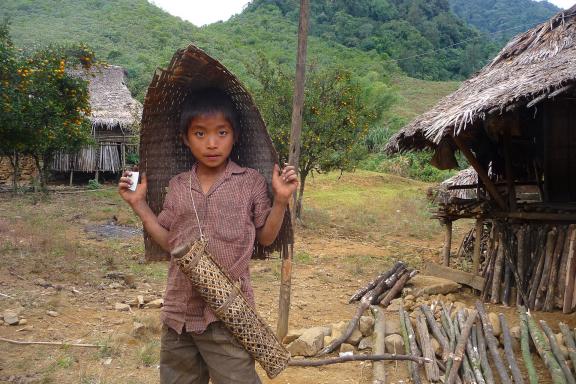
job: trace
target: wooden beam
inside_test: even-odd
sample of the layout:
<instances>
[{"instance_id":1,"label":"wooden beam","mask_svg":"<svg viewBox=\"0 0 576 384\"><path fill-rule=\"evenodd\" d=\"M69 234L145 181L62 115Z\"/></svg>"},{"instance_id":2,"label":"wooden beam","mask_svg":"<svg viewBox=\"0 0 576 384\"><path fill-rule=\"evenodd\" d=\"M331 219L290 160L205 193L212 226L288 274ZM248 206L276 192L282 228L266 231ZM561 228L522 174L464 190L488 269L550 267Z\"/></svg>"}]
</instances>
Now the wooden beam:
<instances>
[{"instance_id":1,"label":"wooden beam","mask_svg":"<svg viewBox=\"0 0 576 384\"><path fill-rule=\"evenodd\" d=\"M298 173L301 139L300 140L301 133L304 98L305 67L306 63L308 30L309 20L309 0L301 0L300 5L300 15L298 37L298 46L296 72L294 90L290 141L289 164L295 166ZM277 327L277 335L281 341L287 333L290 303L291 289L292 262L294 250L293 245L290 245L289 250L284 256L282 260L281 275L281 282L279 300L279 315ZM291 213L292 222L294 227L296 222L296 200L298 196L294 195Z\"/></svg>"},{"instance_id":2,"label":"wooden beam","mask_svg":"<svg viewBox=\"0 0 576 384\"><path fill-rule=\"evenodd\" d=\"M493 212L486 215L484 217L493 218L508 218L524 220L549 221L569 222L576 223L576 214L572 213L557 213L535 212L523 212L517 211L515 212Z\"/></svg>"},{"instance_id":3,"label":"wooden beam","mask_svg":"<svg viewBox=\"0 0 576 384\"><path fill-rule=\"evenodd\" d=\"M425 263L421 274L437 277L451 280L460 284L466 285L480 291L483 289L484 283L484 277L476 276L471 273L466 272L457 270L447 267L432 263Z\"/></svg>"},{"instance_id":4,"label":"wooden beam","mask_svg":"<svg viewBox=\"0 0 576 384\"><path fill-rule=\"evenodd\" d=\"M477 218L475 226L475 239L473 255L473 260L472 273L477 276L479 272L480 261L481 251L481 243L484 224L482 218Z\"/></svg>"},{"instance_id":5,"label":"wooden beam","mask_svg":"<svg viewBox=\"0 0 576 384\"><path fill-rule=\"evenodd\" d=\"M508 191L509 202L509 206L511 211L516 211L516 192L513 179L514 179L512 167L511 156L511 136L510 127L506 127L503 137L503 140L505 163L506 183Z\"/></svg>"},{"instance_id":6,"label":"wooden beam","mask_svg":"<svg viewBox=\"0 0 576 384\"><path fill-rule=\"evenodd\" d=\"M482 167L474 155L470 150L457 136L453 136L453 139L456 145L465 157L471 166L473 167L484 184L487 190L498 205L501 210L508 210L505 202L492 181Z\"/></svg>"},{"instance_id":7,"label":"wooden beam","mask_svg":"<svg viewBox=\"0 0 576 384\"><path fill-rule=\"evenodd\" d=\"M449 266L451 253L452 233L452 220L448 220L444 223L445 227L445 241L443 251L443 265L447 267Z\"/></svg>"}]
</instances>

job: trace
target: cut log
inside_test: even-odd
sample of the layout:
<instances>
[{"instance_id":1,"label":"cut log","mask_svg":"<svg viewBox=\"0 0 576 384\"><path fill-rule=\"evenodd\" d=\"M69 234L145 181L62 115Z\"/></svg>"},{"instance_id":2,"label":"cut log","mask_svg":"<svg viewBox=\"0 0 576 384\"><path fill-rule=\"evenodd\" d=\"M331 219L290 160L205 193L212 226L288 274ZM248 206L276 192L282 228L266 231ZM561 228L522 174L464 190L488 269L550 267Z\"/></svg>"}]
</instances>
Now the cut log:
<instances>
[{"instance_id":1,"label":"cut log","mask_svg":"<svg viewBox=\"0 0 576 384\"><path fill-rule=\"evenodd\" d=\"M521 330L521 348L523 359L524 364L526 368L529 381L530 384L538 384L538 378L532 357L530 349L530 338L528 326L528 321L525 308L523 307L519 307L519 314L521 322L520 324Z\"/></svg>"},{"instance_id":2,"label":"cut log","mask_svg":"<svg viewBox=\"0 0 576 384\"><path fill-rule=\"evenodd\" d=\"M557 307L563 308L564 295L565 293L567 282L567 268L569 252L571 235L572 235L572 226L568 226L565 230L565 236L563 248L561 252L560 264L558 271L558 282L556 286L555 293L556 291L555 303Z\"/></svg>"},{"instance_id":3,"label":"cut log","mask_svg":"<svg viewBox=\"0 0 576 384\"><path fill-rule=\"evenodd\" d=\"M427 305L420 305L420 308L426 319L429 327L433 335L436 339L442 348L443 353L442 354L442 361L447 361L448 356L451 352L449 344L449 341L440 330L430 309Z\"/></svg>"},{"instance_id":4,"label":"cut log","mask_svg":"<svg viewBox=\"0 0 576 384\"><path fill-rule=\"evenodd\" d=\"M427 379L431 382L435 382L439 381L440 377L439 368L436 362L435 354L431 345L430 338L427 327L426 322L420 313L416 318L416 326L419 338L423 356L431 360L424 364Z\"/></svg>"},{"instance_id":5,"label":"cut log","mask_svg":"<svg viewBox=\"0 0 576 384\"><path fill-rule=\"evenodd\" d=\"M492 324L489 320L484 308L484 306L481 302L477 301L476 304L476 308L480 317L484 332L485 340L491 354L494 366L495 366L499 377L502 384L512 384L504 365L501 357L498 350L498 342L494 336Z\"/></svg>"},{"instance_id":6,"label":"cut log","mask_svg":"<svg viewBox=\"0 0 576 384\"><path fill-rule=\"evenodd\" d=\"M415 338L412 331L412 339L410 336L408 329L409 325L411 329L410 319L406 314L402 305L399 311L401 330L404 341L405 350L406 354L414 356L421 356L420 352L417 347ZM421 384L421 382L418 365L414 363L410 363L409 366L410 375L414 384Z\"/></svg>"},{"instance_id":7,"label":"cut log","mask_svg":"<svg viewBox=\"0 0 576 384\"><path fill-rule=\"evenodd\" d=\"M548 339L550 346L551 350L553 354L560 366L568 384L576 384L576 380L572 374L569 366L559 346L554 333L552 331L548 325L545 320L540 320L540 323L544 332Z\"/></svg>"},{"instance_id":8,"label":"cut log","mask_svg":"<svg viewBox=\"0 0 576 384\"><path fill-rule=\"evenodd\" d=\"M401 261L397 261L392 268L388 271L381 274L374 279L365 286L357 290L355 294L349 299L349 303L353 302L358 301L369 291L377 286L381 281L386 279L396 272L400 267L406 267L405 263Z\"/></svg>"},{"instance_id":9,"label":"cut log","mask_svg":"<svg viewBox=\"0 0 576 384\"><path fill-rule=\"evenodd\" d=\"M377 300L377 302L384 307L388 306L392 300L398 296L408 281L417 274L418 274L418 270L406 270L401 276L394 284L386 293L381 295ZM379 298L382 297L382 299Z\"/></svg>"},{"instance_id":10,"label":"cut log","mask_svg":"<svg viewBox=\"0 0 576 384\"><path fill-rule=\"evenodd\" d=\"M567 382L562 369L552 353L547 338L530 314L528 312L526 316L531 337L538 352L544 363L548 369L554 384L566 384Z\"/></svg>"},{"instance_id":11,"label":"cut log","mask_svg":"<svg viewBox=\"0 0 576 384\"><path fill-rule=\"evenodd\" d=\"M517 230L517 271L520 278L522 282L526 282L525 265L525 249L527 226L523 225ZM521 305L523 302L522 296L518 284L517 285L516 305ZM524 291L527 296L527 288L525 283L524 285Z\"/></svg>"},{"instance_id":12,"label":"cut log","mask_svg":"<svg viewBox=\"0 0 576 384\"><path fill-rule=\"evenodd\" d=\"M465 351L462 357L462 362L460 368L460 374L465 384L466 383L475 383L475 379L473 371L469 360L465 349ZM453 327L454 325L456 339L458 340L461 334L461 328L457 318L457 313L453 321ZM455 356L455 351L454 354Z\"/></svg>"},{"instance_id":13,"label":"cut log","mask_svg":"<svg viewBox=\"0 0 576 384\"><path fill-rule=\"evenodd\" d=\"M502 279L502 275L504 263L504 250L506 246L503 237L501 230L497 230L496 233L498 237L499 241L499 245L497 253L493 272L491 292L491 297L490 302L495 304L500 302L500 292Z\"/></svg>"},{"instance_id":14,"label":"cut log","mask_svg":"<svg viewBox=\"0 0 576 384\"><path fill-rule=\"evenodd\" d=\"M576 271L576 260L575 256L576 240L576 226L571 224L570 229L570 233L569 248L567 260L567 282L564 295L563 306L563 313L570 313L573 308L573 303L576 295L574 295Z\"/></svg>"},{"instance_id":15,"label":"cut log","mask_svg":"<svg viewBox=\"0 0 576 384\"><path fill-rule=\"evenodd\" d=\"M558 227L558 234L555 246L548 284L544 306L544 311L552 311L554 308L556 300L555 299L556 287L559 283L558 280L559 266L562 255L561 254L564 248L564 242L566 234L566 229L562 227Z\"/></svg>"},{"instance_id":16,"label":"cut log","mask_svg":"<svg viewBox=\"0 0 576 384\"><path fill-rule=\"evenodd\" d=\"M481 361L477 347L475 347L471 341L475 338L474 325L470 331L470 337L469 337L465 348L473 375L476 380L477 384L486 384L482 371L482 366ZM459 323L460 329L464 329L466 325L466 320L463 311L459 311L457 315L457 319Z\"/></svg>"},{"instance_id":17,"label":"cut log","mask_svg":"<svg viewBox=\"0 0 576 384\"><path fill-rule=\"evenodd\" d=\"M375 306L371 306L370 308L374 317L373 348L373 355L382 355L386 353L385 348L385 319L384 310ZM373 363L373 377L372 384L386 384L386 375L384 361L377 361Z\"/></svg>"},{"instance_id":18,"label":"cut log","mask_svg":"<svg viewBox=\"0 0 576 384\"><path fill-rule=\"evenodd\" d=\"M511 277L512 271L510 266L508 262L505 263L504 284L504 289L502 293L501 301L503 305L508 307L510 306L511 290L511 283L512 279ZM518 289L518 292L520 292L520 289Z\"/></svg>"},{"instance_id":19,"label":"cut log","mask_svg":"<svg viewBox=\"0 0 576 384\"><path fill-rule=\"evenodd\" d=\"M486 345L483 334L481 325L477 322L475 325L475 331L478 344L478 351L483 374L486 382L489 384L495 383L493 374L490 366L486 349Z\"/></svg>"},{"instance_id":20,"label":"cut log","mask_svg":"<svg viewBox=\"0 0 576 384\"><path fill-rule=\"evenodd\" d=\"M542 248L538 243L534 245L534 249L536 249L536 253L538 261L534 261L536 264L534 271L530 276L530 282L528 290L528 303L526 303L527 308L531 309L531 310L535 308L535 303L539 285L542 277L542 273L545 260L548 235L547 236L546 232L539 237L545 241L545 244ZM538 234L541 234L540 230Z\"/></svg>"},{"instance_id":21,"label":"cut log","mask_svg":"<svg viewBox=\"0 0 576 384\"><path fill-rule=\"evenodd\" d=\"M576 371L576 344L574 339L573 334L567 325L561 322L560 321L559 326L564 338L564 341L569 353L570 359L573 365L575 373Z\"/></svg>"},{"instance_id":22,"label":"cut log","mask_svg":"<svg viewBox=\"0 0 576 384\"><path fill-rule=\"evenodd\" d=\"M502 332L505 355L514 380L515 384L523 384L524 382L519 368L516 360L514 354L512 347L512 342L507 322L502 313L500 313L499 316L500 324Z\"/></svg>"},{"instance_id":23,"label":"cut log","mask_svg":"<svg viewBox=\"0 0 576 384\"><path fill-rule=\"evenodd\" d=\"M544 264L543 268L542 275L536 295L536 299L534 308L537 310L541 310L543 309L546 296L546 291L548 286L552 263L553 262L555 245L558 234L556 228L552 228L548 234L546 246L546 251Z\"/></svg>"},{"instance_id":24,"label":"cut log","mask_svg":"<svg viewBox=\"0 0 576 384\"><path fill-rule=\"evenodd\" d=\"M454 384L458 371L459 367L462 363L464 352L468 338L477 316L477 311L472 310L468 317L464 326L458 338L456 347L453 359L453 364L448 377L446 380L446 384Z\"/></svg>"}]
</instances>

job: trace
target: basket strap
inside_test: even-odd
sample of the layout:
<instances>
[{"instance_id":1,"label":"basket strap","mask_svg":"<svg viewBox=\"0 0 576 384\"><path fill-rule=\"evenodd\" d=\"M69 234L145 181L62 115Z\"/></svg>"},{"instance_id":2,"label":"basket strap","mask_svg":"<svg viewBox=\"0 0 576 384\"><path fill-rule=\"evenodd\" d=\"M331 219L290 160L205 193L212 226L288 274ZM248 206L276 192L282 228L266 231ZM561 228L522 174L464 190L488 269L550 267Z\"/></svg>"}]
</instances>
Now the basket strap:
<instances>
[{"instance_id":1,"label":"basket strap","mask_svg":"<svg viewBox=\"0 0 576 384\"><path fill-rule=\"evenodd\" d=\"M219 317L223 314L240 294L240 289L239 287L235 285L234 288L228 297L225 301L219 308L214 311L215 315Z\"/></svg>"}]
</instances>

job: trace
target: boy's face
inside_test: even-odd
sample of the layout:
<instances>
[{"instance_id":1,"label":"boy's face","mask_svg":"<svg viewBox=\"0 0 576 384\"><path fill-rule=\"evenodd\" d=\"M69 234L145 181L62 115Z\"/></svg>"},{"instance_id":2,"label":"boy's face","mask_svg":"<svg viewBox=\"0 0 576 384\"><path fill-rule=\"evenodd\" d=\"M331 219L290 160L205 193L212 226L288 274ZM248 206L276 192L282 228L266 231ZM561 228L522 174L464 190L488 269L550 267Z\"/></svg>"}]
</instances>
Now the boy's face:
<instances>
[{"instance_id":1,"label":"boy's face","mask_svg":"<svg viewBox=\"0 0 576 384\"><path fill-rule=\"evenodd\" d=\"M234 143L234 134L233 129L230 123L220 111L215 113L197 116L190 121L187 133L183 138L185 143L190 149L196 160L203 166L211 169L215 169L225 167Z\"/></svg>"}]
</instances>

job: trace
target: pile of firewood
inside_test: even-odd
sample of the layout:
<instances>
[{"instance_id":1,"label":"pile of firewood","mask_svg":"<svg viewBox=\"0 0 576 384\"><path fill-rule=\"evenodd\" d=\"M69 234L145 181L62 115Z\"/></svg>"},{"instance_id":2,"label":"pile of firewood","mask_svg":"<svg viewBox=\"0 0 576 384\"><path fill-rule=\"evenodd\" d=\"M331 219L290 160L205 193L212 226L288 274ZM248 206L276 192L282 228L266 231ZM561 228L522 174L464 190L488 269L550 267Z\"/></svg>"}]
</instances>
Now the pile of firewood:
<instances>
[{"instance_id":1,"label":"pile of firewood","mask_svg":"<svg viewBox=\"0 0 576 384\"><path fill-rule=\"evenodd\" d=\"M554 383L576 383L574 376L576 369L576 346L573 332L566 325L559 323L569 355L571 364L568 363L554 334L545 321L540 321L540 326L523 307L519 307L520 325L520 344L522 356L518 359L515 355L510 329L503 315L498 315L502 333L503 357L499 348L499 341L494 335L493 326L481 302L476 302L476 310L461 310L453 313L451 308L442 304L439 309L422 305L415 319L416 333L410 318L401 307L400 318L406 355L423 356L431 360L424 364L425 377L431 382L441 381L448 384L459 383L485 383L524 384L518 361L525 365L529 383L537 383L540 377L549 375ZM530 350L530 339L548 371L537 373L534 367L533 357ZM422 383L420 368L417 364L410 363L409 367L412 380L415 384ZM441 348L435 353L431 341L433 336ZM440 315L434 316L434 311Z\"/></svg>"},{"instance_id":2,"label":"pile of firewood","mask_svg":"<svg viewBox=\"0 0 576 384\"><path fill-rule=\"evenodd\" d=\"M522 304L532 310L551 311L556 308L560 308L566 313L572 312L576 306L576 261L575 257L576 239L576 226L532 224L512 225L495 221L491 234L482 272L485 282L482 295L485 302L509 304L515 300L518 305Z\"/></svg>"}]
</instances>

